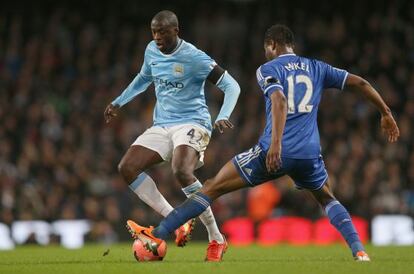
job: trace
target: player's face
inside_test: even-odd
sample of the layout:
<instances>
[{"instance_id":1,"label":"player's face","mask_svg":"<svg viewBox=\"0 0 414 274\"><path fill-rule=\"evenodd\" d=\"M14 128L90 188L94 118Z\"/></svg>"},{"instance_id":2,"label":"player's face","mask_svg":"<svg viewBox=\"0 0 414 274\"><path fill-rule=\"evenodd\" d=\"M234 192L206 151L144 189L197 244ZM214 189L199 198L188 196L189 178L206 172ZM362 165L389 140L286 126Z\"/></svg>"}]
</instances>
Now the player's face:
<instances>
[{"instance_id":1,"label":"player's face","mask_svg":"<svg viewBox=\"0 0 414 274\"><path fill-rule=\"evenodd\" d=\"M173 26L169 26L168 22L164 21L153 20L151 23L151 28L153 39L155 42L158 48L161 52L167 53L172 51L175 47L177 42L178 28Z\"/></svg>"},{"instance_id":2,"label":"player's face","mask_svg":"<svg viewBox=\"0 0 414 274\"><path fill-rule=\"evenodd\" d=\"M275 58L277 56L276 47L275 43L272 41L265 41L264 45L265 55L265 56L267 60L271 60Z\"/></svg>"}]
</instances>

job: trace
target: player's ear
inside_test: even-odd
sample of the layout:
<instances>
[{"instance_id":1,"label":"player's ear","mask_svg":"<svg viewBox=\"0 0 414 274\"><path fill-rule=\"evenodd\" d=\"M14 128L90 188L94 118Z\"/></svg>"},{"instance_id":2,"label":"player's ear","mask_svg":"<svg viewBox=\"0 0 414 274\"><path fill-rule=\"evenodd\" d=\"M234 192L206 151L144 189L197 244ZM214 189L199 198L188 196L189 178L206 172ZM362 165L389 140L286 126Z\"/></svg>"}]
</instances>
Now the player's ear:
<instances>
[{"instance_id":1,"label":"player's ear","mask_svg":"<svg viewBox=\"0 0 414 274\"><path fill-rule=\"evenodd\" d=\"M264 47L265 49L272 45L271 42L273 41L269 40L265 40L264 43Z\"/></svg>"},{"instance_id":2,"label":"player's ear","mask_svg":"<svg viewBox=\"0 0 414 274\"><path fill-rule=\"evenodd\" d=\"M271 40L267 40L265 43L265 46L270 47L272 51L274 51L276 47L276 44L274 40L270 39Z\"/></svg>"},{"instance_id":3,"label":"player's ear","mask_svg":"<svg viewBox=\"0 0 414 274\"><path fill-rule=\"evenodd\" d=\"M274 51L280 48L280 46L277 42L272 40L272 48Z\"/></svg>"},{"instance_id":4,"label":"player's ear","mask_svg":"<svg viewBox=\"0 0 414 274\"><path fill-rule=\"evenodd\" d=\"M179 27L178 26L174 28L174 31L176 35L179 33Z\"/></svg>"}]
</instances>

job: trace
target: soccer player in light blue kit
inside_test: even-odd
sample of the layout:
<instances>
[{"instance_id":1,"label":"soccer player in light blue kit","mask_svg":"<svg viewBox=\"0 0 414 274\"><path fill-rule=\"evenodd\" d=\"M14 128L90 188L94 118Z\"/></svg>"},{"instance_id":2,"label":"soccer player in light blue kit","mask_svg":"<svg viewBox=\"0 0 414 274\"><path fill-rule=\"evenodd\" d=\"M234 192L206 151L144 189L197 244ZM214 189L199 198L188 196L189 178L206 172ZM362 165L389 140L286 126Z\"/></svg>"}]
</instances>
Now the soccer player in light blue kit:
<instances>
[{"instance_id":1,"label":"soccer player in light blue kit","mask_svg":"<svg viewBox=\"0 0 414 274\"><path fill-rule=\"evenodd\" d=\"M146 243L147 248L153 251L179 225L203 212L205 208L209 207L213 200L222 195L248 186L252 187L273 179L286 175L290 176L298 188L309 190L324 209L332 225L343 235L356 261L370 261L369 256L365 251L349 214L331 192L327 172L322 158L317 123L317 112L323 90L329 88L342 89L346 87L361 93L367 99L374 104L381 114L381 127L390 142L395 142L399 136L399 130L390 110L373 87L361 77L333 67L323 62L295 55L293 50L294 44L293 34L289 28L283 25L275 25L266 31L264 44L266 57L269 61L257 69L257 81L263 92L266 106L266 125L257 145L235 157L224 166L214 178L206 181L202 189L189 198L169 215L155 228L140 227L142 233L137 237Z\"/></svg>"},{"instance_id":2,"label":"soccer player in light blue kit","mask_svg":"<svg viewBox=\"0 0 414 274\"><path fill-rule=\"evenodd\" d=\"M212 59L208 55L191 44L178 37L178 19L172 11L162 11L155 15L151 22L151 27L153 39L148 45L145 51L144 61L140 72L119 97L108 105L104 114L107 123L117 114L118 109L147 89L150 84L154 82L157 101L153 116L154 124L136 139L122 159L119 165L119 171L132 190L146 203L163 216L167 216L173 209L156 187L155 183L149 175L145 173L148 168L163 161L170 161L174 175L181 185L184 193L189 196L200 189L202 185L194 175L194 170L202 165L204 152L209 142L212 130L211 119L206 103L204 91L205 80L208 80L224 92L224 101L215 123L215 127L222 133L224 128L233 128L229 118L236 104L240 91L239 86L229 73L223 69ZM226 241L218 228L212 211L210 207L199 217L206 227L209 235L209 244L207 250L206 261L220 261L227 247ZM176 229L176 244L184 247L193 227L193 219ZM135 238L134 221L127 221L127 227Z\"/></svg>"}]
</instances>

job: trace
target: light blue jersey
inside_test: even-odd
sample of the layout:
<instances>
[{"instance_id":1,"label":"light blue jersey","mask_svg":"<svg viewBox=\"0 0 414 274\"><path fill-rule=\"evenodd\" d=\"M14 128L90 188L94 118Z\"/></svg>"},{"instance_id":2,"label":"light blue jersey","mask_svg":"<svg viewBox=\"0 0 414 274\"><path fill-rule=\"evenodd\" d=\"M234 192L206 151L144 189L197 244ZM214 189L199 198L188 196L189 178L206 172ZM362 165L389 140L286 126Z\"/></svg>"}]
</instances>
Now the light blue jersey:
<instances>
[{"instance_id":1,"label":"light blue jersey","mask_svg":"<svg viewBox=\"0 0 414 274\"><path fill-rule=\"evenodd\" d=\"M186 41L180 39L176 49L170 54L164 54L157 48L155 42L151 41L148 45L145 51L144 61L140 72L122 94L111 103L121 106L127 103L140 93L146 90L149 85L154 82L156 95L157 100L154 111L153 119L156 126L168 126L186 123L195 123L204 127L210 131L212 130L211 119L206 103L204 91L205 80L211 71L216 65L216 62L205 53Z\"/></svg>"}]
</instances>

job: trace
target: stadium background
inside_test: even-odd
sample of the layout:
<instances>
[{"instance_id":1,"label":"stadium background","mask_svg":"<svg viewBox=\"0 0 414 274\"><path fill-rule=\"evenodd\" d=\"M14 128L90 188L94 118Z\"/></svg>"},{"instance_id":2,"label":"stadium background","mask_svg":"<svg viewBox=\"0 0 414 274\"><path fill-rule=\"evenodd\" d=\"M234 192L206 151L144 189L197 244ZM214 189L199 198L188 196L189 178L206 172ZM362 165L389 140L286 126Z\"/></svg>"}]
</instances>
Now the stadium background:
<instances>
[{"instance_id":1,"label":"stadium background","mask_svg":"<svg viewBox=\"0 0 414 274\"><path fill-rule=\"evenodd\" d=\"M354 214L369 220L377 214L395 214L414 215L414 155L412 135L414 128L414 2L408 1L365 1L321 2L317 4L311 1L246 1L113 1L63 2L45 1L28 3L16 1L1 4L0 17L0 223L10 225L17 220L36 220L87 219L93 221L92 231L87 236L89 240L103 242L125 240L129 237L124 228L124 219L132 218L147 224L157 223L161 218L146 206L130 191L117 172L117 164L128 147L143 130L151 125L154 96L151 89L123 108L121 116L108 126L103 122L104 107L125 88L140 68L145 47L151 38L149 24L153 15L161 9L170 9L177 13L180 23L180 36L205 51L238 80L243 90L231 119L236 128L222 135L214 133L206 154L205 166L196 173L202 181L215 174L221 166L235 154L254 145L263 128L263 99L255 79L255 70L264 60L262 41L265 29L276 21L288 24L296 34L298 54L320 59L365 77L378 89L395 114L401 131L401 138L397 144L387 144L379 131L379 114L352 91L327 91L320 106L319 121L324 157L337 198ZM316 221L323 213L307 194L295 189L284 177L280 182L252 190L244 190L224 196L213 205L219 224L237 216L248 216L256 222L276 216L302 216ZM161 191L174 206L185 199L168 166L154 168L151 172ZM207 85L206 92L209 107L213 117L218 113L223 94L211 85ZM199 225L196 238L205 239L206 235Z\"/></svg>"}]
</instances>

